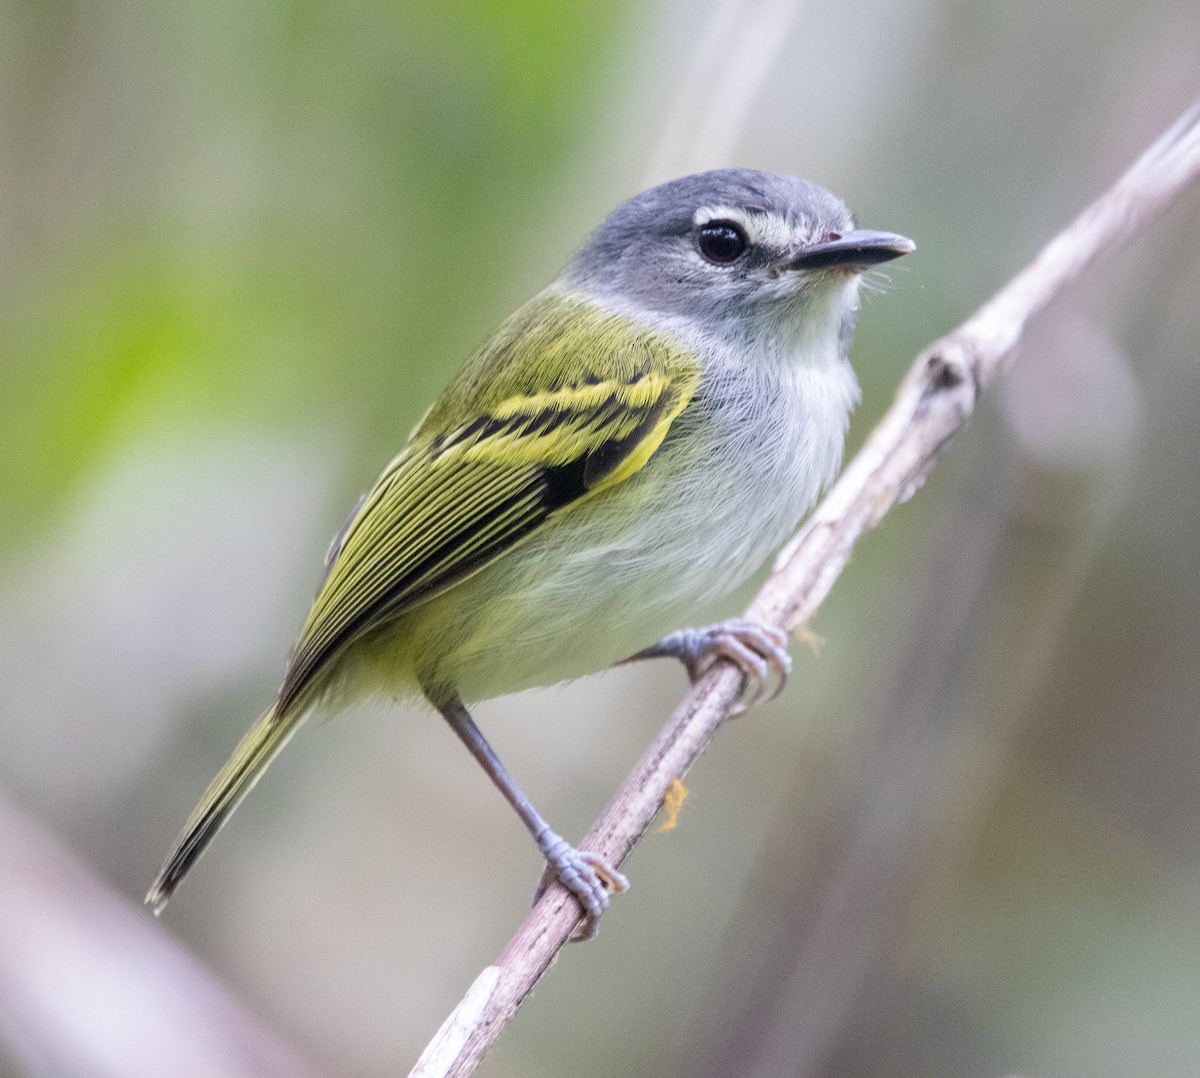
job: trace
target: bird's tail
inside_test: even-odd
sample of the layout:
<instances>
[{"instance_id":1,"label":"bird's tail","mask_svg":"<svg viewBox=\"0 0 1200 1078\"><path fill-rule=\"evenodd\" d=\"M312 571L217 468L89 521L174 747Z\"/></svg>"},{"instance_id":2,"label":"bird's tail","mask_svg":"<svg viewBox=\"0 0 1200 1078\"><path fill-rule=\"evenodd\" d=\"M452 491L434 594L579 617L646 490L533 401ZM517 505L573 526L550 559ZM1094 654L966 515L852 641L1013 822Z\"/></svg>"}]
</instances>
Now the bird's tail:
<instances>
[{"instance_id":1,"label":"bird's tail","mask_svg":"<svg viewBox=\"0 0 1200 1078\"><path fill-rule=\"evenodd\" d=\"M252 788L268 765L284 746L298 727L303 714L292 712L280 718L273 706L260 716L239 744L230 759L214 779L182 830L145 899L156 915L161 912L179 884L230 815Z\"/></svg>"}]
</instances>

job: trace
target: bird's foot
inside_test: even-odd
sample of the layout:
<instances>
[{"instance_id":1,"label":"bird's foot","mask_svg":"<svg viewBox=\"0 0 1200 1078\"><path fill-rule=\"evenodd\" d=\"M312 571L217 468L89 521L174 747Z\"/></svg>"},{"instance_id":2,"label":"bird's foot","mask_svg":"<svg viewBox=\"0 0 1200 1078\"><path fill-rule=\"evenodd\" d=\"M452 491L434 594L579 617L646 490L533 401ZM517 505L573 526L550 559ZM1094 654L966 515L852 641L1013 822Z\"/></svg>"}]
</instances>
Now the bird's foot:
<instances>
[{"instance_id":1,"label":"bird's foot","mask_svg":"<svg viewBox=\"0 0 1200 1078\"><path fill-rule=\"evenodd\" d=\"M625 662L657 657L676 657L682 661L692 682L697 681L717 659L727 659L737 667L744 679L737 705L731 714L739 714L762 699L772 675L777 679L775 688L768 699L774 699L783 689L791 669L791 659L786 647L788 638L786 631L746 619L737 618L696 629L684 629L671 633L658 643L629 657Z\"/></svg>"},{"instance_id":2,"label":"bird's foot","mask_svg":"<svg viewBox=\"0 0 1200 1078\"><path fill-rule=\"evenodd\" d=\"M629 886L629 879L597 854L575 849L556 833L546 830L538 839L538 844L547 862L547 867L534 896L534 904L540 899L549 885L556 880L575 896L584 910L584 920L571 936L571 942L580 942L592 939L598 934L600 917L610 904L611 895L625 892Z\"/></svg>"}]
</instances>

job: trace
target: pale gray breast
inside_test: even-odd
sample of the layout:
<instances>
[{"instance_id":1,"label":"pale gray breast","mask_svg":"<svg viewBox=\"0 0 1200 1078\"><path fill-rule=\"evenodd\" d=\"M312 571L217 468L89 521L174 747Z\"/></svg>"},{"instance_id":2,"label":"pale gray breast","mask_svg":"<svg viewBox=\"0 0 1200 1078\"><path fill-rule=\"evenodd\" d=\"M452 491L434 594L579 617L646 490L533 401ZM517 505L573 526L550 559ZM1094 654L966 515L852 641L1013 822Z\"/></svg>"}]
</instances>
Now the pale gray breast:
<instances>
[{"instance_id":1,"label":"pale gray breast","mask_svg":"<svg viewBox=\"0 0 1200 1078\"><path fill-rule=\"evenodd\" d=\"M746 367L705 383L645 467L634 476L548 524L518 548L445 596L438 609L459 654L463 691L478 697L577 676L605 667L686 623L753 573L789 535L838 465L848 415L857 387L848 365L841 359L832 370L803 365Z\"/></svg>"},{"instance_id":2,"label":"pale gray breast","mask_svg":"<svg viewBox=\"0 0 1200 1078\"><path fill-rule=\"evenodd\" d=\"M707 572L709 579L696 582L706 594L717 594L738 585L787 539L840 464L849 413L857 396L857 384L848 363L840 358L833 364L754 365L706 385L693 415L682 415L678 439L690 458L679 466L679 493L672 500L677 518L671 525L683 545L694 545L697 533L709 536L709 554L694 560L698 575ZM665 469L676 465L674 441L669 435L661 463Z\"/></svg>"}]
</instances>

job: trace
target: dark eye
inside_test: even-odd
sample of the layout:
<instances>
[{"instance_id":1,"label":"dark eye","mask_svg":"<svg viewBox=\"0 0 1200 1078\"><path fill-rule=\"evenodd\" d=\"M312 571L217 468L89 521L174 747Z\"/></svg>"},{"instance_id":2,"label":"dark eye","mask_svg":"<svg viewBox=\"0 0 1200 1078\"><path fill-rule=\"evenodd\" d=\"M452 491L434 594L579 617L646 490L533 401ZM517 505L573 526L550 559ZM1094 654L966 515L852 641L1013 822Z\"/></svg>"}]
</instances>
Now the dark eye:
<instances>
[{"instance_id":1,"label":"dark eye","mask_svg":"<svg viewBox=\"0 0 1200 1078\"><path fill-rule=\"evenodd\" d=\"M736 223L725 220L716 220L707 223L700 228L698 238L698 248L703 257L709 261L721 265L727 265L737 260L747 249L748 241L744 230Z\"/></svg>"}]
</instances>

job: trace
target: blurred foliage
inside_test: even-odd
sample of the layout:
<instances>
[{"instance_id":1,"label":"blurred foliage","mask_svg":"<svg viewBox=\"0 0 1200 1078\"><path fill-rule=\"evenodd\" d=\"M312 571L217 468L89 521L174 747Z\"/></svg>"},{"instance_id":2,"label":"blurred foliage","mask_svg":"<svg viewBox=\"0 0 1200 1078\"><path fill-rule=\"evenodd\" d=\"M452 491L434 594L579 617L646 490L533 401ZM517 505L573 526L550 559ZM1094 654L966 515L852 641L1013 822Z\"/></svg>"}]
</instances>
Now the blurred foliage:
<instances>
[{"instance_id":1,"label":"blurred foliage","mask_svg":"<svg viewBox=\"0 0 1200 1078\"><path fill-rule=\"evenodd\" d=\"M514 306L546 282L602 214L639 187L714 10L711 0L585 4L554 0L43 4L0 2L0 786L135 903L202 788L271 691L318 574L326 539L464 355ZM1197 456L1200 206L1195 192L1048 318L1015 372L914 501L864 544L815 626L828 642L819 662L797 645L797 674L783 699L729 728L695 773L678 830L648 839L629 865L635 889L615 905L598 944L567 953L484 1069L492 1075L685 1074L751 1073L769 1044L813 1075L1192 1074L1200 1054L1200 841L1200 564ZM846 196L864 224L912 234L920 247L864 305L854 359L866 393L851 439L860 442L914 350L962 318L1175 117L1197 90L1200 20L1194 0L1000 5L924 0L846 6L809 0L764 77L733 162L805 174ZM379 707L304 733L281 759L167 913L166 924L260 1015L336 1075L402 1071L522 914L539 867L513 819L438 720ZM480 723L548 817L569 835L581 834L679 693L679 671L629 670L485 706ZM870 882L870 924L828 922L829 938L861 942L854 969L830 966L806 987L803 961L861 822L875 812L895 846ZM904 779L889 749L905 730L921 750ZM9 1042L0 1059L45 1074Z\"/></svg>"},{"instance_id":2,"label":"blurred foliage","mask_svg":"<svg viewBox=\"0 0 1200 1078\"><path fill-rule=\"evenodd\" d=\"M617 27L614 10L564 2L521 5L464 2L432 5L275 3L186 6L67 6L51 16L38 5L4 9L0 30L16 60L7 80L15 108L5 110L6 155L2 324L10 388L0 408L5 458L22 464L4 475L6 500L28 511L4 515L4 539L40 520L98 458L164 427L229 421L272 426L293 437L346 423L378 438L399 439L462 353L486 332L482 313L522 295L554 265L529 265L528 230L546 231L546 203L588 110L586 96Z\"/></svg>"}]
</instances>

